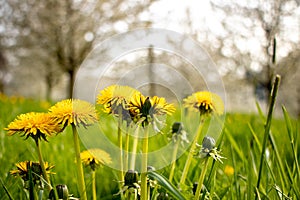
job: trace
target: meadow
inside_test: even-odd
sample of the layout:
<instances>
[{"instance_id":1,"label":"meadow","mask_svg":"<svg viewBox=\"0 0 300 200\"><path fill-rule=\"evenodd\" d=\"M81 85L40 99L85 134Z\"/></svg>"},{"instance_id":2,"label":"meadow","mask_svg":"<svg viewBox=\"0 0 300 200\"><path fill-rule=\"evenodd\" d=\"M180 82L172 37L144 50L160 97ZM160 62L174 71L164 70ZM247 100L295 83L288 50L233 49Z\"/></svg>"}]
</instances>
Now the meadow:
<instances>
[{"instance_id":1,"label":"meadow","mask_svg":"<svg viewBox=\"0 0 300 200\"><path fill-rule=\"evenodd\" d=\"M222 157L220 162L213 159L209 160L204 180L205 189L201 189L201 199L300 199L300 184L299 153L300 149L299 130L299 120L291 118L284 107L275 109L282 109L282 117L273 117L270 126L266 142L264 143L265 132L268 127L267 121L268 117L266 113L260 109L258 104L257 113L224 113L224 125L221 133L216 142L216 146ZM8 136L4 128L20 114L30 112L45 112L55 103L19 97L8 97L1 94L0 101L0 192L0 199L29 199L28 192L24 189L22 178L11 176L10 171L16 169L15 163L27 160L38 161L35 144L33 140L23 138L16 135ZM55 165L52 171L56 173L49 176L53 185L66 184L73 197L79 196L76 174L75 154L73 146L72 131L71 127L67 127L63 132L48 138L48 142L41 142L44 160ZM193 158L184 185L179 190L177 187L188 155L186 151L176 162L174 176L171 182L167 181L172 165L170 164L161 169L149 174L149 178L154 179L157 185L151 191L151 199L194 199L193 190L193 183L197 182L203 168L202 159ZM104 165L96 171L96 178L97 199L122 199L118 194L123 183L119 182L119 171ZM111 140L117 142L117 129L115 125L116 120L112 117L103 115L100 119L106 125L106 131L110 132ZM90 168L84 167L84 177L88 199L92 199L92 176ZM190 116L176 112L175 114L167 117L166 125L163 132L169 132L174 122ZM167 134L159 134L159 140L149 142L149 149L155 149L157 145L162 145L169 142ZM186 120L187 132L192 132L194 120ZM43 200L49 192L45 188ZM194 134L188 134L190 142ZM85 150L85 146L81 144L81 151ZM168 197L161 194L169 193ZM201 139L197 142L201 145ZM176 196L179 191L180 195Z\"/></svg>"}]
</instances>

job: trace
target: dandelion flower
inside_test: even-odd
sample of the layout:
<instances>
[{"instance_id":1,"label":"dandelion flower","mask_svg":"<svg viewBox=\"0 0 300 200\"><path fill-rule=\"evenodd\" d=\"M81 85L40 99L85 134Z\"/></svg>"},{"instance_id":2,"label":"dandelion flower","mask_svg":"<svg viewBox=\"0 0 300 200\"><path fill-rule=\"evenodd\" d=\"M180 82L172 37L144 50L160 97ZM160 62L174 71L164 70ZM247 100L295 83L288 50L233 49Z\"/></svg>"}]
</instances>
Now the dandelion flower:
<instances>
[{"instance_id":1,"label":"dandelion flower","mask_svg":"<svg viewBox=\"0 0 300 200\"><path fill-rule=\"evenodd\" d=\"M27 138L32 137L36 142L40 139L45 139L43 140L47 141L46 137L51 136L56 133L60 132L61 130L58 125L50 115L45 113L41 113L29 112L31 113L22 114L17 117L14 121L9 124L7 128L4 129L8 131L8 135L13 135L17 133L21 133L22 135L23 136Z\"/></svg>"},{"instance_id":2,"label":"dandelion flower","mask_svg":"<svg viewBox=\"0 0 300 200\"><path fill-rule=\"evenodd\" d=\"M155 119L156 116L165 115L167 114L170 115L174 112L175 112L175 108L173 104L170 104L166 102L165 98L155 96L151 98L143 96L141 93L137 93L131 100L130 105L130 113L132 118L134 122L138 122L142 119L142 124L143 126L148 125L151 119Z\"/></svg>"},{"instance_id":3,"label":"dandelion flower","mask_svg":"<svg viewBox=\"0 0 300 200\"><path fill-rule=\"evenodd\" d=\"M90 166L92 170L94 170L98 167L102 165L108 164L112 163L112 160L109 154L103 150L99 149L91 149L81 152L80 156L83 164L86 166Z\"/></svg>"},{"instance_id":4,"label":"dandelion flower","mask_svg":"<svg viewBox=\"0 0 300 200\"><path fill-rule=\"evenodd\" d=\"M77 173L78 185L79 191L81 195L81 199L87 199L85 184L84 180L84 176L81 159L80 158L80 148L79 137L78 132L76 128L82 125L85 127L91 125L97 121L97 117L95 109L93 105L88 102L82 100L76 99L66 99L68 100L63 100L57 103L49 109L49 112L54 119L65 128L65 127L70 125L72 126L74 146L76 158Z\"/></svg>"},{"instance_id":5,"label":"dandelion flower","mask_svg":"<svg viewBox=\"0 0 300 200\"><path fill-rule=\"evenodd\" d=\"M52 117L60 124L64 127L71 125L69 124L73 124L76 126L82 125L85 127L94 123L97 121L97 117L94 106L88 102L82 100L76 99L67 99L61 101L57 103L49 109L49 111Z\"/></svg>"},{"instance_id":6,"label":"dandelion flower","mask_svg":"<svg viewBox=\"0 0 300 200\"><path fill-rule=\"evenodd\" d=\"M234 168L232 166L226 165L224 169L224 173L228 176L232 176L234 173Z\"/></svg>"},{"instance_id":7,"label":"dandelion flower","mask_svg":"<svg viewBox=\"0 0 300 200\"><path fill-rule=\"evenodd\" d=\"M128 86L112 85L100 91L99 95L97 97L97 104L100 104L104 106L104 112L118 115L119 113L119 109L120 109L124 112L128 113L128 105L132 97L137 93L140 93L137 90Z\"/></svg>"},{"instance_id":8,"label":"dandelion flower","mask_svg":"<svg viewBox=\"0 0 300 200\"><path fill-rule=\"evenodd\" d=\"M189 96L183 100L184 104L184 106L191 109L192 110L200 112L201 115L204 115L213 113L219 115L223 114L224 109L224 105L222 99L216 94L206 91L202 91L194 93L190 96Z\"/></svg>"},{"instance_id":9,"label":"dandelion flower","mask_svg":"<svg viewBox=\"0 0 300 200\"><path fill-rule=\"evenodd\" d=\"M29 179L29 168L31 168L32 172L33 179L35 183L39 180L41 179L38 177L43 175L42 168L39 163L40 162L24 161L22 162L16 163L17 170L12 170L11 169L10 174L16 177L19 176L25 181L28 181ZM44 164L47 174L53 174L55 173L51 172L51 169L54 168L54 165L49 165L48 162L45 162Z\"/></svg>"}]
</instances>

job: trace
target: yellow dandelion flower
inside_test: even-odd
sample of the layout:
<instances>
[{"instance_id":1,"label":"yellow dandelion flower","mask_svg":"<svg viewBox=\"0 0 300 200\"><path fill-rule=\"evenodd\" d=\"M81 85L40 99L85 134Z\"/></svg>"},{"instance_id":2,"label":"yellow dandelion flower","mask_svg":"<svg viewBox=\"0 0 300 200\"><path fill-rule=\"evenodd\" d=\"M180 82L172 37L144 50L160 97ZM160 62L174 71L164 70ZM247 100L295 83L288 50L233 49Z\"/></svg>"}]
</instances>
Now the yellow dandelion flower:
<instances>
[{"instance_id":1,"label":"yellow dandelion flower","mask_svg":"<svg viewBox=\"0 0 300 200\"><path fill-rule=\"evenodd\" d=\"M84 151L80 153L80 157L82 161L82 163L86 166L90 166L92 170L94 170L98 167L102 165L108 164L112 163L112 160L109 154L103 150L99 149L91 149Z\"/></svg>"},{"instance_id":2,"label":"yellow dandelion flower","mask_svg":"<svg viewBox=\"0 0 300 200\"><path fill-rule=\"evenodd\" d=\"M29 179L29 168L31 168L34 182L35 182L38 180L40 180L39 176L43 176L42 168L41 167L39 163L40 162L25 161L17 163L16 164L17 169L12 171L11 169L10 174L16 177L19 176L25 181L28 181ZM54 165L49 165L48 161L43 164L45 165L46 173L49 174L56 174L52 172L51 171L54 167Z\"/></svg>"},{"instance_id":3,"label":"yellow dandelion flower","mask_svg":"<svg viewBox=\"0 0 300 200\"><path fill-rule=\"evenodd\" d=\"M73 124L76 126L82 125L85 126L91 125L97 121L97 117L95 109L93 105L88 102L82 100L76 99L67 99L61 101L57 103L49 109L49 112L52 117L60 124L64 127L71 125L69 124Z\"/></svg>"},{"instance_id":4,"label":"yellow dandelion flower","mask_svg":"<svg viewBox=\"0 0 300 200\"><path fill-rule=\"evenodd\" d=\"M120 107L124 112L124 110L128 110L128 105L132 97L137 93L140 93L137 90L128 86L112 85L102 90L97 97L97 104L100 104L104 106L104 112L109 113L118 114Z\"/></svg>"},{"instance_id":5,"label":"yellow dandelion flower","mask_svg":"<svg viewBox=\"0 0 300 200\"><path fill-rule=\"evenodd\" d=\"M154 118L155 116L169 114L167 115L171 115L174 111L175 113L175 108L173 104L170 104L166 102L165 98L155 96L151 98L143 96L141 93L137 93L131 100L129 105L130 109L130 113L132 118L135 122L139 121L142 119L143 120L142 124L143 126L148 124L150 119L148 118Z\"/></svg>"},{"instance_id":6,"label":"yellow dandelion flower","mask_svg":"<svg viewBox=\"0 0 300 200\"><path fill-rule=\"evenodd\" d=\"M56 133L60 132L61 130L58 125L50 115L46 113L41 113L29 112L31 113L22 114L17 117L14 121L9 124L7 128L4 129L8 131L8 135L13 135L17 133L20 133L27 138L31 137L36 141L38 141L38 139L43 139L47 141L46 137L51 136Z\"/></svg>"},{"instance_id":7,"label":"yellow dandelion flower","mask_svg":"<svg viewBox=\"0 0 300 200\"><path fill-rule=\"evenodd\" d=\"M228 176L232 176L234 173L234 168L232 166L226 165L224 169L224 173Z\"/></svg>"},{"instance_id":8,"label":"yellow dandelion flower","mask_svg":"<svg viewBox=\"0 0 300 200\"><path fill-rule=\"evenodd\" d=\"M190 96L189 96L183 100L184 104L184 106L192 110L200 112L201 116L203 114L209 114L213 113L219 115L223 114L224 110L224 105L222 99L216 94L206 91L202 91L194 93Z\"/></svg>"},{"instance_id":9,"label":"yellow dandelion flower","mask_svg":"<svg viewBox=\"0 0 300 200\"><path fill-rule=\"evenodd\" d=\"M170 104L166 102L165 98L155 96L150 99L153 109L154 111L155 109L155 114L160 115L164 115L166 114L170 115L175 112L176 109L175 108L173 104Z\"/></svg>"}]
</instances>

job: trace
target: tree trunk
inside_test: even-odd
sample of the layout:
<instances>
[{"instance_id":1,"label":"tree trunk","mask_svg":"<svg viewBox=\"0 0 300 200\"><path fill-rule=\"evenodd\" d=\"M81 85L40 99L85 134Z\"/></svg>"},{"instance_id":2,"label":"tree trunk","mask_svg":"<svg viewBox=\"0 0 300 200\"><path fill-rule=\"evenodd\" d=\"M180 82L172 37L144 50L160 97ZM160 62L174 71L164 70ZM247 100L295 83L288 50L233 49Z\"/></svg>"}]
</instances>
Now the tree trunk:
<instances>
[{"instance_id":1,"label":"tree trunk","mask_svg":"<svg viewBox=\"0 0 300 200\"><path fill-rule=\"evenodd\" d=\"M155 74L153 72L154 69L153 68L154 58L153 47L154 46L150 45L148 51L148 74L149 84L148 82L149 86L149 96L154 96L156 92L155 78Z\"/></svg>"},{"instance_id":2,"label":"tree trunk","mask_svg":"<svg viewBox=\"0 0 300 200\"><path fill-rule=\"evenodd\" d=\"M75 70L68 70L69 80L68 96L67 97L69 98L73 98L73 94L74 84L75 80L76 72Z\"/></svg>"},{"instance_id":3,"label":"tree trunk","mask_svg":"<svg viewBox=\"0 0 300 200\"><path fill-rule=\"evenodd\" d=\"M276 39L274 36L273 39L268 40L270 41L267 49L267 53L269 56L270 57L269 60L267 67L266 79L267 79L265 84L266 94L267 92L267 97L266 101L267 105L268 105L271 94L272 86L274 75L274 71L276 63ZM270 48L272 48L272 53L269 53L268 50Z\"/></svg>"},{"instance_id":4,"label":"tree trunk","mask_svg":"<svg viewBox=\"0 0 300 200\"><path fill-rule=\"evenodd\" d=\"M51 100L51 96L53 87L53 74L50 72L49 71L46 75L46 76L45 80L46 78L45 84L46 82L46 100L49 101Z\"/></svg>"},{"instance_id":5,"label":"tree trunk","mask_svg":"<svg viewBox=\"0 0 300 200\"><path fill-rule=\"evenodd\" d=\"M4 83L2 83L1 79L0 82L0 94L3 93L4 93Z\"/></svg>"}]
</instances>

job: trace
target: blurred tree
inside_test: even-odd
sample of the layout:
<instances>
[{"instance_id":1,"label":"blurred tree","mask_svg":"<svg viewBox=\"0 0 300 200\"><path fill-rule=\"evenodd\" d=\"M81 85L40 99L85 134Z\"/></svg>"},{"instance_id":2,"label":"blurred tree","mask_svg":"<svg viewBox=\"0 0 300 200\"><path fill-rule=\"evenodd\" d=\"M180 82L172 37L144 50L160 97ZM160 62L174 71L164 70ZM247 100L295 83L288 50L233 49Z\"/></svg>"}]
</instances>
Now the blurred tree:
<instances>
[{"instance_id":1,"label":"blurred tree","mask_svg":"<svg viewBox=\"0 0 300 200\"><path fill-rule=\"evenodd\" d=\"M148 26L150 22L140 20L139 18L155 0L147 0L142 2L126 0L103 1L73 0L53 0L49 1L31 0L18 1L16 0L6 0L6 13L8 20L1 22L5 24L6 30L10 29L16 32L14 35L6 36L14 43L9 46L12 50L17 48L23 50L22 55L14 54L14 56L30 59L35 62L38 62L42 67L42 71L47 88L47 97L51 97L51 91L54 85L59 82L62 74L67 74L69 78L69 85L68 96L71 97L73 92L73 85L75 78L76 71L83 61L85 57L91 50L93 46L104 38L120 32L129 30L133 28L144 27Z\"/></svg>"},{"instance_id":2,"label":"blurred tree","mask_svg":"<svg viewBox=\"0 0 300 200\"><path fill-rule=\"evenodd\" d=\"M5 81L5 77L7 72L6 61L6 57L5 59L4 54L1 48L0 49L0 93L4 93Z\"/></svg>"},{"instance_id":3,"label":"blurred tree","mask_svg":"<svg viewBox=\"0 0 300 200\"><path fill-rule=\"evenodd\" d=\"M214 12L215 20L219 20L214 25L208 24L208 33L206 33L206 40L205 45L220 68L220 72L225 76L239 78L244 78L254 85L257 97L268 102L268 96L270 93L274 72L285 76L281 68L276 68L276 61L289 56L289 53L299 48L300 33L299 26L299 12L295 12L299 9L299 2L292 0L240 1L230 0L228 1L211 1L211 8ZM196 38L203 38L203 32L197 34ZM288 69L295 71L295 67Z\"/></svg>"}]
</instances>

